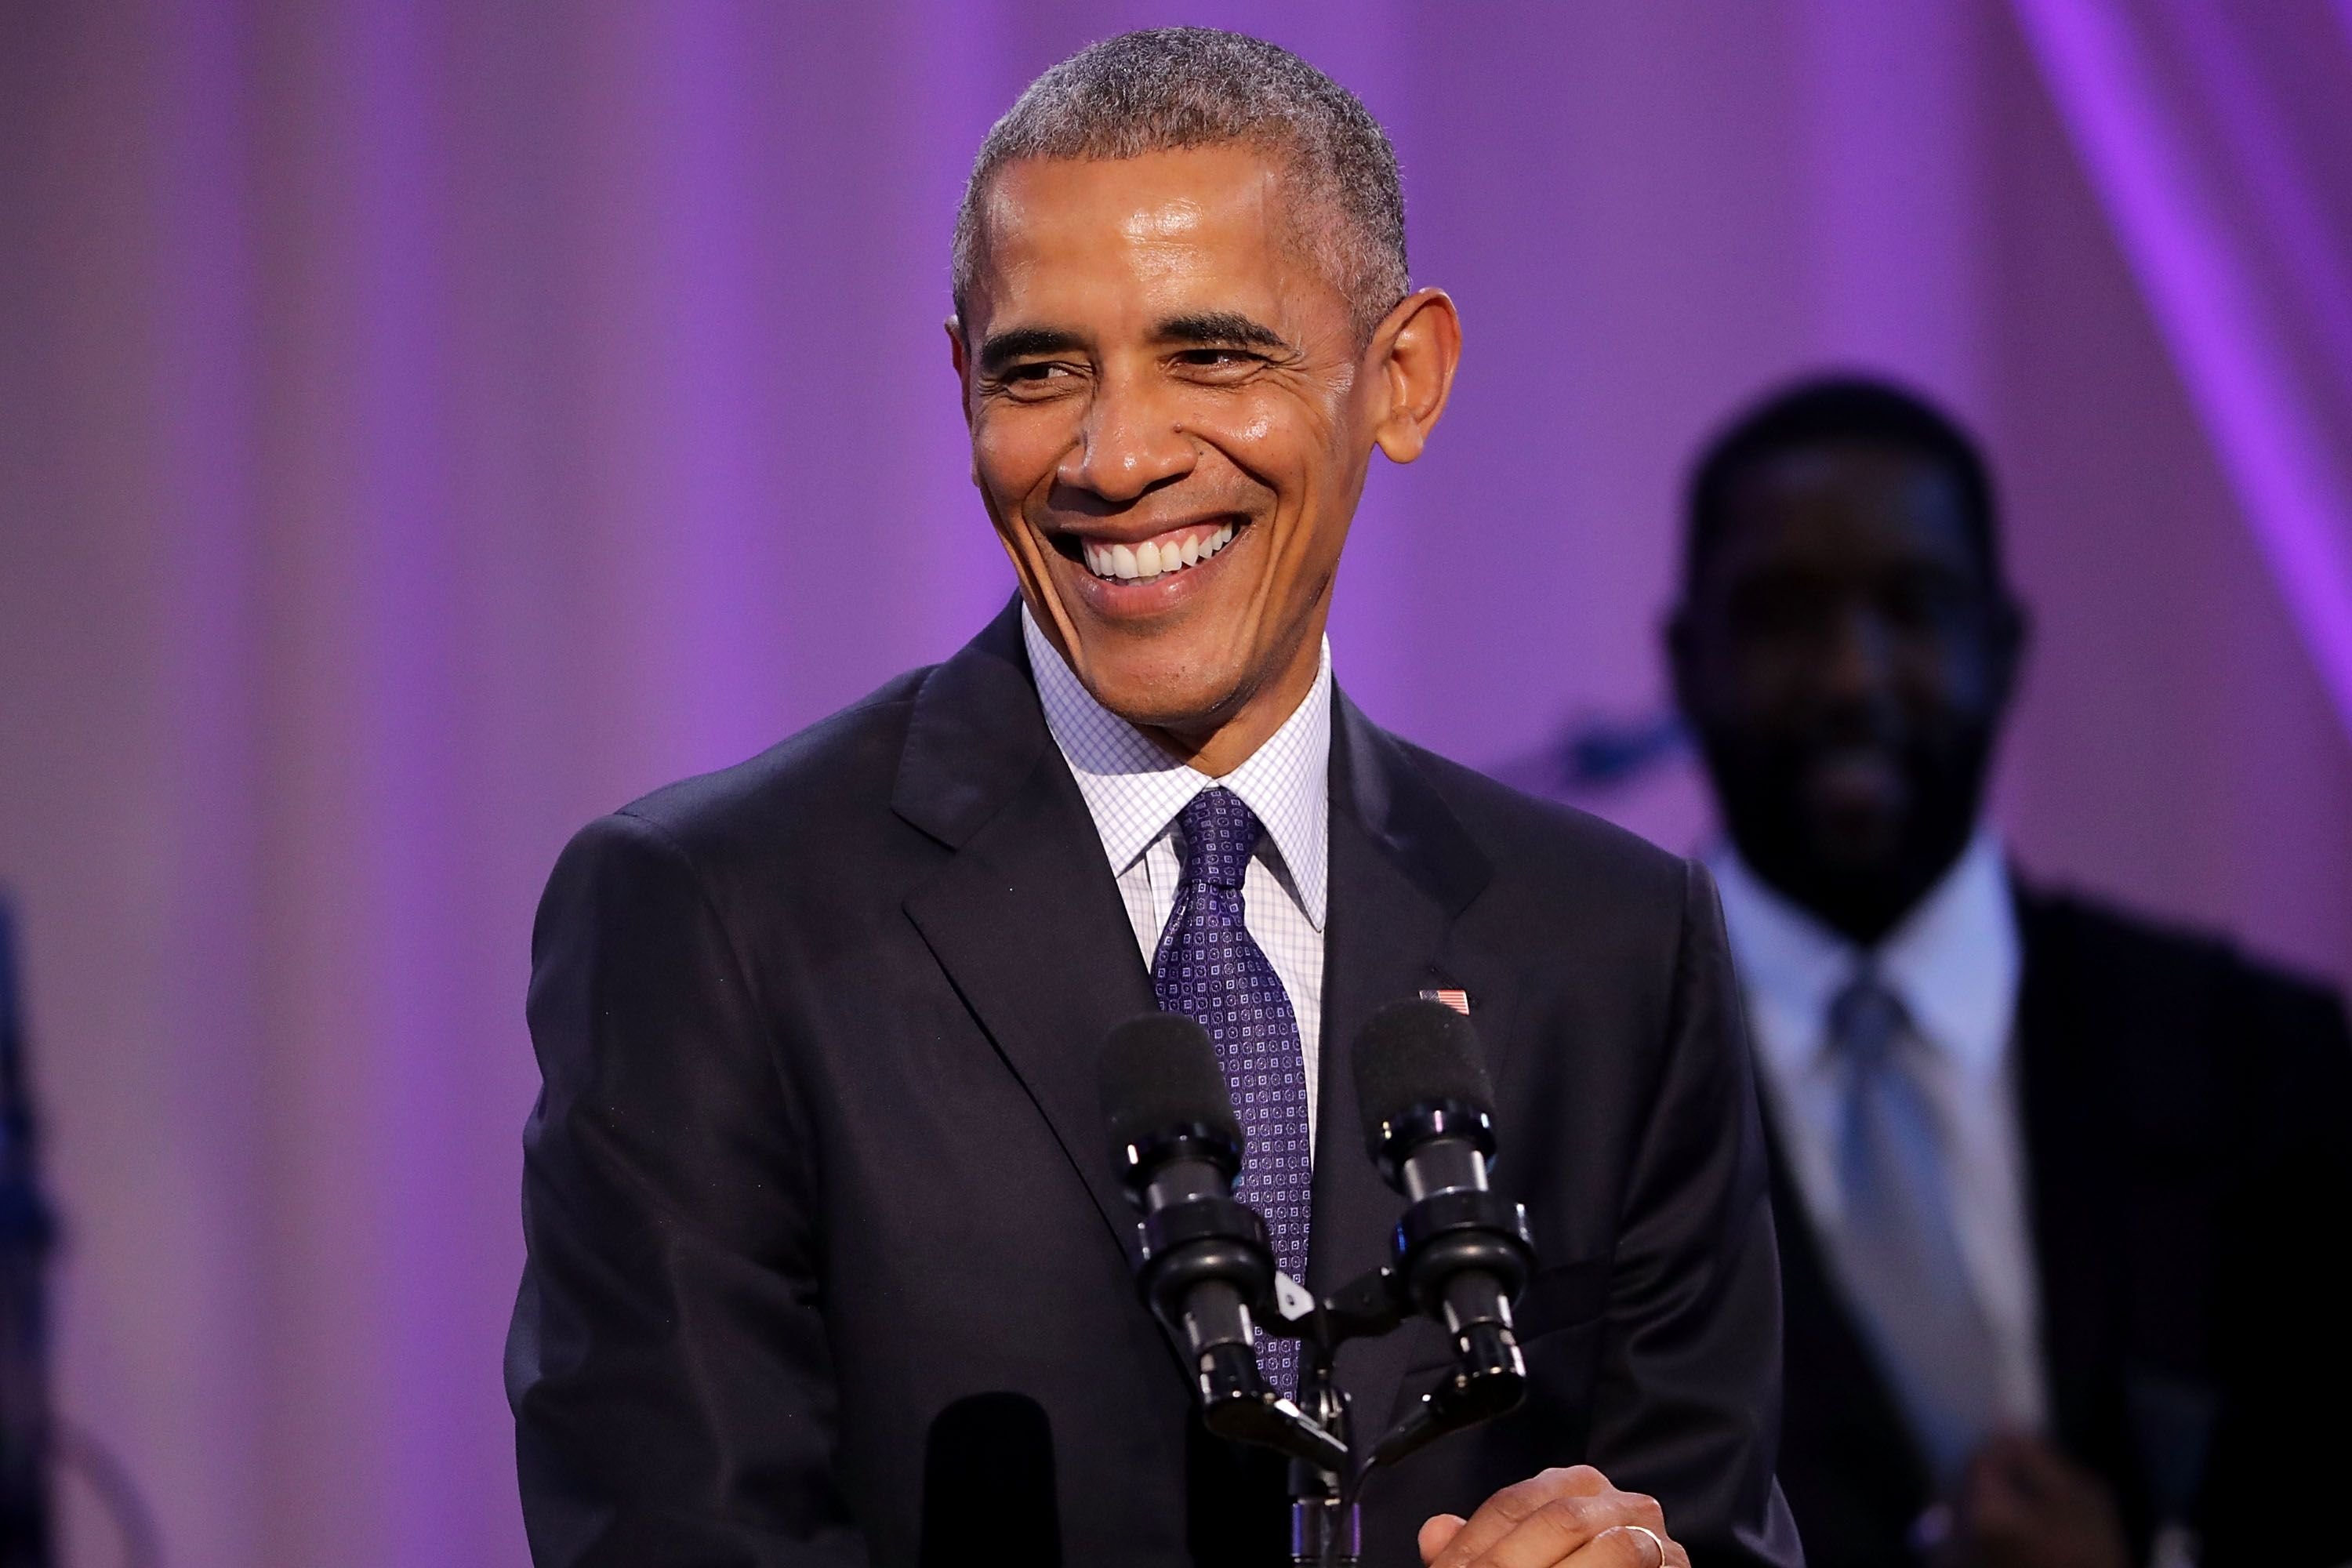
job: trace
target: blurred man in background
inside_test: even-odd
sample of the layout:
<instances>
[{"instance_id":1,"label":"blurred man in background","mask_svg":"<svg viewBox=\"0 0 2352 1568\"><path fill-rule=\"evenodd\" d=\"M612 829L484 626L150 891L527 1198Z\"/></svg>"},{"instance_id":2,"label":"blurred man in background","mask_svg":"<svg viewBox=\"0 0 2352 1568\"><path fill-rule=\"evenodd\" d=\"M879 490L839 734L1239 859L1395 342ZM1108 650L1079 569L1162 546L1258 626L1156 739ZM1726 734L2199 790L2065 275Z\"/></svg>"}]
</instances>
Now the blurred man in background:
<instances>
[{"instance_id":1,"label":"blurred man in background","mask_svg":"<svg viewBox=\"0 0 2352 1568\"><path fill-rule=\"evenodd\" d=\"M1895 387L1843 379L1795 387L1747 414L1704 455L1690 486L1684 592L1668 633L1678 700L1700 742L1730 836L1716 867L1749 1008L1769 1127L1787 1310L1788 1398L1780 1476L1817 1568L1916 1561L2105 1567L2145 1561L2323 1564L2352 1559L2352 1511L2341 1504L2352 1461L2352 1335L2337 1276L2352 1226L2352 1045L2336 999L2201 937L2022 881L1981 815L1988 769L2026 644L2026 618L2003 577L1991 485L1973 445L1947 417Z\"/></svg>"}]
</instances>

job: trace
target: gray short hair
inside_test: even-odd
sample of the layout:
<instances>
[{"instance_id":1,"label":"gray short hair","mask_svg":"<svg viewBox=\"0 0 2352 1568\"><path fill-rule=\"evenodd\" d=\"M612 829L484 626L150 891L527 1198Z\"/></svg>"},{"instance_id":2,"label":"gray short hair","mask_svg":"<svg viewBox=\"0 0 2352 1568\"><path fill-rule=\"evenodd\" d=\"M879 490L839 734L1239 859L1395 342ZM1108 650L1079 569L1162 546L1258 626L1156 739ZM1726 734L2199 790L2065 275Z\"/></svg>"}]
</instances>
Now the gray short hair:
<instances>
[{"instance_id":1,"label":"gray short hair","mask_svg":"<svg viewBox=\"0 0 2352 1568\"><path fill-rule=\"evenodd\" d=\"M1402 193L1394 151L1381 126L1353 94L1289 51L1253 37L1200 27L1171 27L1131 32L1093 44L1039 76L983 139L962 197L953 235L952 285L958 317L963 317L985 253L984 205L992 178L1007 164L1024 159L1118 160L1148 153L1242 142L1286 156L1310 213L1308 242L1349 299L1360 344L1409 289Z\"/></svg>"}]
</instances>

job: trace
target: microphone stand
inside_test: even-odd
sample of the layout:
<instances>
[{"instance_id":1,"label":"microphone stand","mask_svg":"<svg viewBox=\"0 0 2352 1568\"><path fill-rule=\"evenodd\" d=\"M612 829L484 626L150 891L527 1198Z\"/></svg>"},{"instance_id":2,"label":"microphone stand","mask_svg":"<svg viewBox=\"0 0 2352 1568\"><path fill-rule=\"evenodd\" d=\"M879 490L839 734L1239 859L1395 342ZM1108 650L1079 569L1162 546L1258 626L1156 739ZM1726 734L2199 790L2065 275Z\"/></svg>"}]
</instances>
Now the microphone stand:
<instances>
[{"instance_id":1,"label":"microphone stand","mask_svg":"<svg viewBox=\"0 0 2352 1568\"><path fill-rule=\"evenodd\" d=\"M1277 1276L1273 1312L1260 1324L1263 1332L1302 1341L1301 1386L1297 1402L1268 1399L1265 1411L1281 1413L1255 1432L1228 1431L1222 1434L1290 1454L1291 1562L1295 1568L1360 1568L1361 1558L1360 1490L1372 1469L1396 1463L1442 1436L1507 1413L1524 1401L1527 1379L1523 1357L1509 1329L1480 1325L1458 1338L1455 1370L1367 1449L1356 1441L1348 1395L1332 1376L1336 1350L1348 1340L1381 1337L1419 1315L1403 1266L1424 1240L1410 1223L1400 1226L1395 1243L1399 1262L1360 1277L1337 1291L1318 1299L1284 1277ZM1520 1280L1531 1270L1533 1250L1523 1207L1494 1201L1479 1204L1476 1219L1491 1226L1504 1214L1521 1261ZM1467 1213L1431 1227L1440 1233L1467 1227L1473 1217Z\"/></svg>"},{"instance_id":2,"label":"microphone stand","mask_svg":"<svg viewBox=\"0 0 2352 1568\"><path fill-rule=\"evenodd\" d=\"M1353 1568L1360 1563L1360 1514L1352 1494L1353 1452L1346 1473L1324 1468L1296 1457L1289 1465L1288 1488L1291 1500L1290 1560L1295 1568ZM1312 1337L1303 1344L1300 1405L1306 1415L1335 1438L1343 1449L1351 1447L1349 1398L1332 1378L1330 1350Z\"/></svg>"}]
</instances>

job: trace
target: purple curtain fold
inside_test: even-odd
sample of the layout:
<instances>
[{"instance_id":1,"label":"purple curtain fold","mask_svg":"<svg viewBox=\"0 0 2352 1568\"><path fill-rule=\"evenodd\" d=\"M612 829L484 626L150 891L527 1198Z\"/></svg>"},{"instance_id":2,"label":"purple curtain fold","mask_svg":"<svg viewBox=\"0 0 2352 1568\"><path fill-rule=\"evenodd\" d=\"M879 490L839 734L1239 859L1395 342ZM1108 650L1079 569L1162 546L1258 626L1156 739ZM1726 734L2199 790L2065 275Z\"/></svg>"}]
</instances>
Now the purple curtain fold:
<instances>
[{"instance_id":1,"label":"purple curtain fold","mask_svg":"<svg viewBox=\"0 0 2352 1568\"><path fill-rule=\"evenodd\" d=\"M2323 7L2237 7L2203 0L2127 5L2110 0L2015 0L2019 19L2241 504L2348 731L2352 731L2352 62Z\"/></svg>"}]
</instances>

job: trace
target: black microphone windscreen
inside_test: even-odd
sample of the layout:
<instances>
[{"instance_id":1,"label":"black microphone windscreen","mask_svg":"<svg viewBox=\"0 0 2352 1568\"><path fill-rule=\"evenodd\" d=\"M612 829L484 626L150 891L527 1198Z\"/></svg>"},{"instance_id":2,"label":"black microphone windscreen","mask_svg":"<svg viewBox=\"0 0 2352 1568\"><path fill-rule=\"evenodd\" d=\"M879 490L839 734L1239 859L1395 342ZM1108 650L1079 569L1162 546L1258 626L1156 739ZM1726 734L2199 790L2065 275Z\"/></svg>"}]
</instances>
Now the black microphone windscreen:
<instances>
[{"instance_id":1,"label":"black microphone windscreen","mask_svg":"<svg viewBox=\"0 0 2352 1568\"><path fill-rule=\"evenodd\" d=\"M1492 1115L1493 1095L1477 1035L1469 1018L1436 1000L1415 998L1382 1006L1366 1024L1354 1047L1353 1066L1359 1105L1369 1140L1377 1141L1382 1123L1398 1118L1414 1106L1440 1100L1454 1100Z\"/></svg>"},{"instance_id":2,"label":"black microphone windscreen","mask_svg":"<svg viewBox=\"0 0 2352 1568\"><path fill-rule=\"evenodd\" d=\"M1211 1037L1194 1020L1180 1015L1152 1012L1133 1017L1112 1029L1102 1049L1098 1070L1101 1108L1115 1148L1136 1142L1181 1124L1202 1124L1223 1133L1238 1149L1244 1138Z\"/></svg>"},{"instance_id":3,"label":"black microphone windscreen","mask_svg":"<svg viewBox=\"0 0 2352 1568\"><path fill-rule=\"evenodd\" d=\"M975 1544L984 1544L983 1555L992 1559L1000 1552L1031 1568L1062 1568L1065 1560L1058 1509L1056 1467L1050 1420L1044 1407L1029 1395L1010 1390L969 1394L948 1405L932 1421L928 1436L922 1485L919 1568L943 1568L972 1562Z\"/></svg>"}]
</instances>

